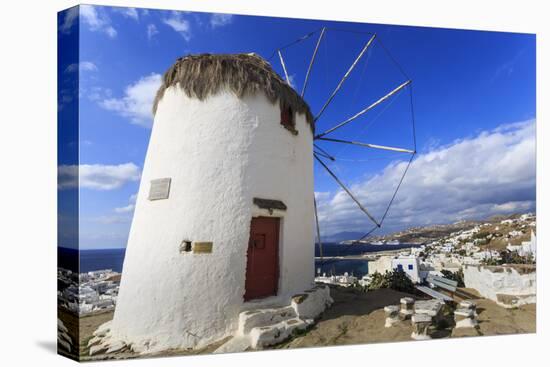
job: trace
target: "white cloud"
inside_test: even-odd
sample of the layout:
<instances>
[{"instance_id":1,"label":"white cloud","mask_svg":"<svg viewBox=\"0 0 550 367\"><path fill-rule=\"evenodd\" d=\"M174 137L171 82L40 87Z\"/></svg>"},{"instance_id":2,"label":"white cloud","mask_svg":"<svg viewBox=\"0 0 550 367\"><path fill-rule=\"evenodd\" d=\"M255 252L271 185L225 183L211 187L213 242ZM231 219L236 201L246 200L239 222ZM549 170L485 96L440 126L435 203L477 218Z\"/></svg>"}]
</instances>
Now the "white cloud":
<instances>
[{"instance_id":1,"label":"white cloud","mask_svg":"<svg viewBox=\"0 0 550 367\"><path fill-rule=\"evenodd\" d=\"M63 22L60 27L61 32L65 33L69 33L77 18L78 20L79 10L78 6L69 9L64 12L64 17Z\"/></svg>"},{"instance_id":2,"label":"white cloud","mask_svg":"<svg viewBox=\"0 0 550 367\"><path fill-rule=\"evenodd\" d=\"M90 5L80 5L80 15L82 23L86 24L91 32L92 31L102 32L106 34L111 38L116 37L117 31L112 27L111 22L109 18L103 10L94 6Z\"/></svg>"},{"instance_id":3,"label":"white cloud","mask_svg":"<svg viewBox=\"0 0 550 367\"><path fill-rule=\"evenodd\" d=\"M80 68L80 71L96 71L98 70L96 65L92 62L88 61L83 61L79 63L74 63L67 66L65 70L66 73L70 73L78 71Z\"/></svg>"},{"instance_id":4,"label":"white cloud","mask_svg":"<svg viewBox=\"0 0 550 367\"><path fill-rule=\"evenodd\" d=\"M90 101L101 101L112 97L112 92L109 88L105 88L97 86L94 86L90 88L85 88L81 87L81 94L86 96Z\"/></svg>"},{"instance_id":5,"label":"white cloud","mask_svg":"<svg viewBox=\"0 0 550 367\"><path fill-rule=\"evenodd\" d=\"M153 38L155 35L159 33L159 32L157 28L154 24L148 24L147 29L147 36L149 40Z\"/></svg>"},{"instance_id":6,"label":"white cloud","mask_svg":"<svg viewBox=\"0 0 550 367\"><path fill-rule=\"evenodd\" d=\"M133 163L126 163L117 165L87 164L83 164L79 166L75 165L62 165L58 167L58 188L60 189L83 188L98 190L111 190L119 188L129 182L139 181L141 173L139 167Z\"/></svg>"},{"instance_id":7,"label":"white cloud","mask_svg":"<svg viewBox=\"0 0 550 367\"><path fill-rule=\"evenodd\" d=\"M111 98L105 99L100 102L100 106L108 110L114 111L125 117L129 118L131 123L147 127L151 127L152 121L152 106L157 91L161 83L161 75L154 73L141 78L136 82L126 87L124 92L124 96L120 98Z\"/></svg>"},{"instance_id":8,"label":"white cloud","mask_svg":"<svg viewBox=\"0 0 550 367\"><path fill-rule=\"evenodd\" d=\"M526 122L504 125L490 131L485 131L474 137L458 140L447 146L440 147L419 155L413 162L384 224L386 231L400 229L412 226L454 222L465 219L479 219L498 214L529 211L535 208L536 163L535 138L535 122L531 120ZM345 231L365 231L370 228L367 217L356 209L355 205L342 190L331 193L317 193L320 222L323 233L329 235ZM405 161L391 163L382 172L362 182L356 182L351 189L372 213L379 213L377 220L381 216L406 165Z\"/></svg>"},{"instance_id":9,"label":"white cloud","mask_svg":"<svg viewBox=\"0 0 550 367\"><path fill-rule=\"evenodd\" d=\"M137 21L139 20L139 14L137 9L136 8L128 7L122 7L118 8L113 8L113 11L121 14L125 17L130 18Z\"/></svg>"},{"instance_id":10,"label":"white cloud","mask_svg":"<svg viewBox=\"0 0 550 367\"><path fill-rule=\"evenodd\" d=\"M177 32L188 42L191 38L191 25L189 21L184 18L182 13L173 11L175 12L171 12L170 17L163 19L163 22Z\"/></svg>"},{"instance_id":11,"label":"white cloud","mask_svg":"<svg viewBox=\"0 0 550 367\"><path fill-rule=\"evenodd\" d=\"M90 218L92 221L100 223L105 225L118 224L126 223L130 222L131 218L125 215L104 215L102 216L101 216Z\"/></svg>"},{"instance_id":12,"label":"white cloud","mask_svg":"<svg viewBox=\"0 0 550 367\"><path fill-rule=\"evenodd\" d=\"M114 209L115 212L120 214L121 213L128 213L133 211L135 207L135 203L137 198L137 193L132 195L131 195L129 199L129 204L126 206L122 207L118 207Z\"/></svg>"},{"instance_id":13,"label":"white cloud","mask_svg":"<svg viewBox=\"0 0 550 367\"><path fill-rule=\"evenodd\" d=\"M225 14L215 13L210 16L210 24L212 28L215 28L225 26L232 23L233 19L233 15L229 14Z\"/></svg>"},{"instance_id":14,"label":"white cloud","mask_svg":"<svg viewBox=\"0 0 550 367\"><path fill-rule=\"evenodd\" d=\"M135 204L129 204L126 206L122 207L118 207L113 210L117 213L128 213L133 211L135 207Z\"/></svg>"}]
</instances>

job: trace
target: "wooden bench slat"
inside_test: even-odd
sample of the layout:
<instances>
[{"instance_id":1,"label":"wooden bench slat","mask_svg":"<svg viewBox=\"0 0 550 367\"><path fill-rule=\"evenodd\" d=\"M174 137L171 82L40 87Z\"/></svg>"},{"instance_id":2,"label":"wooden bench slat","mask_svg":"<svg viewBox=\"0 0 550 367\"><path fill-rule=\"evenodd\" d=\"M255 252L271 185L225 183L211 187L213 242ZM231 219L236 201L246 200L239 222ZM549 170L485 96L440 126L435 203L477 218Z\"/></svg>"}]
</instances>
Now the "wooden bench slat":
<instances>
[{"instance_id":1,"label":"wooden bench slat","mask_svg":"<svg viewBox=\"0 0 550 367\"><path fill-rule=\"evenodd\" d=\"M430 280L439 282L447 284L451 286L456 287L458 284L458 282L453 280L442 277L437 276L433 276L429 275L427 278L429 282Z\"/></svg>"},{"instance_id":2,"label":"wooden bench slat","mask_svg":"<svg viewBox=\"0 0 550 367\"><path fill-rule=\"evenodd\" d=\"M452 301L454 300L450 297L446 295L436 291L428 287L424 286L416 286L416 289L436 299L439 299L445 301Z\"/></svg>"},{"instance_id":3,"label":"wooden bench slat","mask_svg":"<svg viewBox=\"0 0 550 367\"><path fill-rule=\"evenodd\" d=\"M442 288L452 292L454 292L456 291L456 287L451 286L445 283L441 283L436 281L432 281L431 283L436 286L440 288Z\"/></svg>"}]
</instances>

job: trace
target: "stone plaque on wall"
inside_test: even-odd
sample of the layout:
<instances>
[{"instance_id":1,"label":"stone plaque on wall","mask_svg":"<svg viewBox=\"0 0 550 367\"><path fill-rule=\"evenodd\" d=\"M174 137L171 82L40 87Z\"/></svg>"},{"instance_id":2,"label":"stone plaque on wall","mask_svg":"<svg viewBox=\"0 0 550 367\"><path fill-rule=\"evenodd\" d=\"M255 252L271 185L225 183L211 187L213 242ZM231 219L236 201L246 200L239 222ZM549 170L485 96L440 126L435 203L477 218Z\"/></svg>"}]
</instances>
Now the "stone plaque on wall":
<instances>
[{"instance_id":1,"label":"stone plaque on wall","mask_svg":"<svg viewBox=\"0 0 550 367\"><path fill-rule=\"evenodd\" d=\"M148 199L151 200L158 200L167 199L169 196L170 186L171 182L171 178L163 178L151 180L150 189Z\"/></svg>"},{"instance_id":2,"label":"stone plaque on wall","mask_svg":"<svg viewBox=\"0 0 550 367\"><path fill-rule=\"evenodd\" d=\"M193 253L211 253L212 251L213 243L211 242L194 242L193 245Z\"/></svg>"}]
</instances>

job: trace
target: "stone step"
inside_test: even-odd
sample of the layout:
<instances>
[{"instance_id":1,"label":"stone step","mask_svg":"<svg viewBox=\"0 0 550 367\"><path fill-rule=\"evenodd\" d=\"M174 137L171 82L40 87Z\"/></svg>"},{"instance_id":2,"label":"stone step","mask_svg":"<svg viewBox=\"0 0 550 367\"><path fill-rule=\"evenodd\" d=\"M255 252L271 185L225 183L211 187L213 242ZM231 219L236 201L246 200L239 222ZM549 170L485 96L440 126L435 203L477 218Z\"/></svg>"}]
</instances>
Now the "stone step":
<instances>
[{"instance_id":1,"label":"stone step","mask_svg":"<svg viewBox=\"0 0 550 367\"><path fill-rule=\"evenodd\" d=\"M289 319L296 318L296 313L292 306L285 306L287 307L252 310L241 312L239 316L239 323L237 336L244 336L249 334L253 328L269 325L273 325Z\"/></svg>"},{"instance_id":2,"label":"stone step","mask_svg":"<svg viewBox=\"0 0 550 367\"><path fill-rule=\"evenodd\" d=\"M313 323L313 320L307 320L305 321L299 318L295 317L269 326L254 327L250 332L250 343L252 348L256 349L280 343L289 338L296 330L303 330Z\"/></svg>"},{"instance_id":3,"label":"stone step","mask_svg":"<svg viewBox=\"0 0 550 367\"><path fill-rule=\"evenodd\" d=\"M229 353L234 353L243 352L247 350L251 346L250 337L248 336L237 336L232 338L218 348L213 352L214 354Z\"/></svg>"}]
</instances>

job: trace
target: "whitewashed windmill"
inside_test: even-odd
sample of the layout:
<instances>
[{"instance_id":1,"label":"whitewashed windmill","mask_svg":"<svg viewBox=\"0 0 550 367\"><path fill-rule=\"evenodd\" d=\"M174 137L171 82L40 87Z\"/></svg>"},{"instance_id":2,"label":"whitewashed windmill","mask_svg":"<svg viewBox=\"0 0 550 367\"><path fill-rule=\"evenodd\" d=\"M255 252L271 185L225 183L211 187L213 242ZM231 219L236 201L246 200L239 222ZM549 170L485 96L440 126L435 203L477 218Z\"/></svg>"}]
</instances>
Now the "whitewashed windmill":
<instances>
[{"instance_id":1,"label":"whitewashed windmill","mask_svg":"<svg viewBox=\"0 0 550 367\"><path fill-rule=\"evenodd\" d=\"M330 131L315 133L314 125L355 67L356 60L318 114L314 117L303 97L318 48L315 49L301 95L291 87L281 51L277 51L285 72L286 82L260 57L254 54L188 56L179 59L165 74L154 105L155 116L127 247L119 295L113 321L101 327L103 337L93 350L129 348L137 352L152 352L175 348L199 348L231 335L237 336L240 344L255 347L281 341L297 328L304 328L332 302L327 287L314 287L314 238L315 208L313 174L314 158L327 168L314 148L314 141L328 141ZM365 213L379 226L379 222L356 200ZM366 144L375 149L397 149ZM383 103L394 91L375 103ZM371 43L371 39L357 59L362 56ZM354 120L349 118L333 130Z\"/></svg>"}]
</instances>

